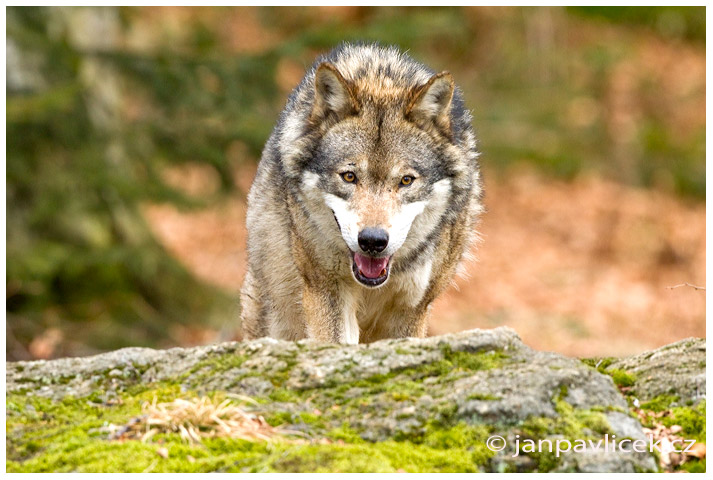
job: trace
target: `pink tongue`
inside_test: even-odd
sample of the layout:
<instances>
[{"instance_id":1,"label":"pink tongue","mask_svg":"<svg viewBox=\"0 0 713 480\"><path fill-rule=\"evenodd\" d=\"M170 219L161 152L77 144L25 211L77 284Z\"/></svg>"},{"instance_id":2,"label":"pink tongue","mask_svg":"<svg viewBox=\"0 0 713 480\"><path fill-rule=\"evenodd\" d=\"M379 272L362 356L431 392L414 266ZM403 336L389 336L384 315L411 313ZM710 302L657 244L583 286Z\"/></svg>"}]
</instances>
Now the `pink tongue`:
<instances>
[{"instance_id":1,"label":"pink tongue","mask_svg":"<svg viewBox=\"0 0 713 480\"><path fill-rule=\"evenodd\" d=\"M387 266L389 258L374 258L362 255L359 253L355 253L354 259L358 268L365 277L374 279L380 277L381 273Z\"/></svg>"}]
</instances>

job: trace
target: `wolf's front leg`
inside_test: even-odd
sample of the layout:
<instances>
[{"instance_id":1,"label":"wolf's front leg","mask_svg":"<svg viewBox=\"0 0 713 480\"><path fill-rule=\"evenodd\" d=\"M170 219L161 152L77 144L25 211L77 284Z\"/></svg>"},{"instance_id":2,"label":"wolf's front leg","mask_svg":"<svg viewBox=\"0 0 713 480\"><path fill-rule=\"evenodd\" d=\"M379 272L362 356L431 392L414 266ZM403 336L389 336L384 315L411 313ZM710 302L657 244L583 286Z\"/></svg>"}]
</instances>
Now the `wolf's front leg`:
<instances>
[{"instance_id":1,"label":"wolf's front leg","mask_svg":"<svg viewBox=\"0 0 713 480\"><path fill-rule=\"evenodd\" d=\"M427 333L428 320L430 308L404 306L400 308L393 308L383 312L367 331L362 335L362 342L367 343L387 338L425 337Z\"/></svg>"},{"instance_id":2,"label":"wolf's front leg","mask_svg":"<svg viewBox=\"0 0 713 480\"><path fill-rule=\"evenodd\" d=\"M359 344L359 328L349 295L339 289L337 285L332 285L331 288L324 288L318 289L306 286L303 291L303 305L307 330L309 337L320 341L345 344Z\"/></svg>"}]
</instances>

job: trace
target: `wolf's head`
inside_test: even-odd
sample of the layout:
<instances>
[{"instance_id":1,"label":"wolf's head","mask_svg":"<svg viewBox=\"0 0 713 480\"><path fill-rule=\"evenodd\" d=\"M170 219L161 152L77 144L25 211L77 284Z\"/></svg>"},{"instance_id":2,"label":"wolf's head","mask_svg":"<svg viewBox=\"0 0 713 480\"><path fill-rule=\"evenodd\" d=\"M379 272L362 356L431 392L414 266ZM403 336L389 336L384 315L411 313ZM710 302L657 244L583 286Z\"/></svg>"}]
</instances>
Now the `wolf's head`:
<instances>
[{"instance_id":1,"label":"wolf's head","mask_svg":"<svg viewBox=\"0 0 713 480\"><path fill-rule=\"evenodd\" d=\"M459 197L477 180L477 165L469 114L463 111L460 96L454 101L455 85L449 72L434 74L413 61L407 62L401 55L394 58L372 57L321 62L310 78L313 91L306 127L297 143L310 144L309 151L291 165L299 179L301 193L316 206L311 214L327 246L340 233L342 247L351 258L353 277L367 287L378 287L386 282L393 266L406 270L420 250L428 250L433 244L433 234L447 219L448 211L461 208Z\"/></svg>"}]
</instances>

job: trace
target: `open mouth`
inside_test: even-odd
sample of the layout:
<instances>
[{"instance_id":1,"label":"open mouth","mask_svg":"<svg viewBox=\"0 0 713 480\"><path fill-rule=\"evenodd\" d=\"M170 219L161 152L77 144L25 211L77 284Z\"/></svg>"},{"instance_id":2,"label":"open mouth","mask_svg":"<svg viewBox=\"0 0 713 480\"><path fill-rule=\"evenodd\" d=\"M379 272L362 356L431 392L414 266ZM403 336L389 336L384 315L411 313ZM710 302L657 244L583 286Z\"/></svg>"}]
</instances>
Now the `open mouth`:
<instances>
[{"instance_id":1,"label":"open mouth","mask_svg":"<svg viewBox=\"0 0 713 480\"><path fill-rule=\"evenodd\" d=\"M390 261L391 257L383 257L381 258L373 257L359 253L352 253L352 270L356 280L366 286L375 287L384 283L388 278L390 266Z\"/></svg>"}]
</instances>

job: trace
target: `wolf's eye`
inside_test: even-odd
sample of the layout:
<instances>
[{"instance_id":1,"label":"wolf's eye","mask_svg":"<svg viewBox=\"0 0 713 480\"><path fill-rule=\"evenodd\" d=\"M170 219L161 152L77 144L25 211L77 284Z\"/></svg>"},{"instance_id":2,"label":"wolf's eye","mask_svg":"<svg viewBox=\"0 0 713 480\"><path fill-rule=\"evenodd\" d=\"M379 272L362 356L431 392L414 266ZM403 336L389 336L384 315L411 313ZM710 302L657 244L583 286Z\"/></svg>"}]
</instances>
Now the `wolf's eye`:
<instances>
[{"instance_id":1,"label":"wolf's eye","mask_svg":"<svg viewBox=\"0 0 713 480\"><path fill-rule=\"evenodd\" d=\"M352 172L348 171L350 172L345 172L341 174L342 177L345 182L350 183L355 183L356 181L356 175Z\"/></svg>"},{"instance_id":2,"label":"wolf's eye","mask_svg":"<svg viewBox=\"0 0 713 480\"><path fill-rule=\"evenodd\" d=\"M410 176L403 176L400 182L400 186L407 186L413 183L414 177Z\"/></svg>"}]
</instances>

